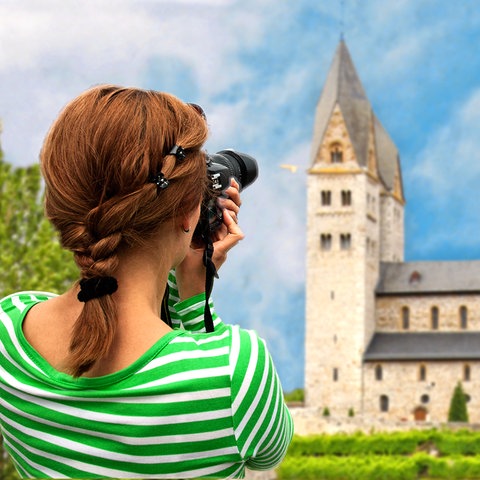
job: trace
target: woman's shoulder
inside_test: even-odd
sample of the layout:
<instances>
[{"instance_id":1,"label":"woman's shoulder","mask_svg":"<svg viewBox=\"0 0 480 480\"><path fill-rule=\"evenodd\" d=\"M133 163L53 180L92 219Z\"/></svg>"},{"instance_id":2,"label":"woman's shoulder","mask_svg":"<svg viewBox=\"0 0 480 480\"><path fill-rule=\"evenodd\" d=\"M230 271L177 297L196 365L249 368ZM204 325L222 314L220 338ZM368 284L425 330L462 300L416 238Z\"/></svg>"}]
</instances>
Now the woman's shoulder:
<instances>
[{"instance_id":1,"label":"woman's shoulder","mask_svg":"<svg viewBox=\"0 0 480 480\"><path fill-rule=\"evenodd\" d=\"M16 312L21 313L35 304L56 297L56 294L49 292L28 290L30 291L21 291L10 294L0 299L0 310L5 314Z\"/></svg>"}]
</instances>

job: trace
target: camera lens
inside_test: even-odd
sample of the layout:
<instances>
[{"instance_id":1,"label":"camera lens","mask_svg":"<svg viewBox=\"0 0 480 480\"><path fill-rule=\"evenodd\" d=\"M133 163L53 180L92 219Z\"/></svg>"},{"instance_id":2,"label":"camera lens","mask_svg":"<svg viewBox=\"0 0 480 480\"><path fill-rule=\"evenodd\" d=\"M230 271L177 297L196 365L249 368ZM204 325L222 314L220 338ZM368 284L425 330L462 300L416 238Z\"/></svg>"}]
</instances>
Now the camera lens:
<instances>
[{"instance_id":1,"label":"camera lens","mask_svg":"<svg viewBox=\"0 0 480 480\"><path fill-rule=\"evenodd\" d=\"M245 188L256 180L258 173L258 166L256 160L249 155L232 150L228 149L218 152L210 157L213 162L225 166L228 170L230 177L234 177L239 183L241 188Z\"/></svg>"}]
</instances>

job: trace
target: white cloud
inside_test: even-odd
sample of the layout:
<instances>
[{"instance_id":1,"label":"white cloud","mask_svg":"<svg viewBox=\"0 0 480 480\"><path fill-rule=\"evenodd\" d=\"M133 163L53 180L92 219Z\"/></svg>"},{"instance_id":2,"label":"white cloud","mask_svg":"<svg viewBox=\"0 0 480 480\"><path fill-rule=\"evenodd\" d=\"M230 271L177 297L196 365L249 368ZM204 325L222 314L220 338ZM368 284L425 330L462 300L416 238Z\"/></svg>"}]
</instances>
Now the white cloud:
<instances>
[{"instance_id":1,"label":"white cloud","mask_svg":"<svg viewBox=\"0 0 480 480\"><path fill-rule=\"evenodd\" d=\"M476 191L480 180L480 137L478 133L480 122L480 88L477 88L466 101L457 108L443 125L428 138L425 148L418 154L413 166L408 174L408 180L417 183L421 182L430 191L436 202L443 204L451 201L452 197L456 197L459 189L463 192L469 190Z\"/></svg>"},{"instance_id":2,"label":"white cloud","mask_svg":"<svg viewBox=\"0 0 480 480\"><path fill-rule=\"evenodd\" d=\"M478 134L478 125L480 125L480 87L469 98L457 107L443 124L438 127L426 140L426 145L411 162L412 168L405 173L405 183L410 193L409 202L412 202L412 218L407 222L413 232L411 239L414 244L410 248L415 257L422 258L457 258L461 254L465 258L471 258L478 250L478 226L480 222L480 205L477 201L480 178L480 138Z\"/></svg>"},{"instance_id":3,"label":"white cloud","mask_svg":"<svg viewBox=\"0 0 480 480\"><path fill-rule=\"evenodd\" d=\"M190 2L162 2L160 8L152 2L118 1L79 2L54 0L42 2L24 1L3 3L0 8L0 71L2 75L1 116L4 126L2 144L8 160L18 164L27 164L36 162L42 139L58 112L69 99L94 84L113 83L142 86L143 77L150 63L173 58L190 70L202 99L208 103L209 98L248 78L250 72L237 58L238 49L254 45L262 37L261 19L250 10L234 9L232 1Z\"/></svg>"}]
</instances>

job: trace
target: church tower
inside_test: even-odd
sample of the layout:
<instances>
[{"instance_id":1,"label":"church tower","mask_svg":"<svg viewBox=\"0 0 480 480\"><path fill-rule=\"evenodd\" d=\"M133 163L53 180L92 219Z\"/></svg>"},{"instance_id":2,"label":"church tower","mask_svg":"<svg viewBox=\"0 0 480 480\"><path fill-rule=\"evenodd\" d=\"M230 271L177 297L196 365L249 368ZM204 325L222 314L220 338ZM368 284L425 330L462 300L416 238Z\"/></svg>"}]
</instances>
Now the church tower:
<instances>
[{"instance_id":1,"label":"church tower","mask_svg":"<svg viewBox=\"0 0 480 480\"><path fill-rule=\"evenodd\" d=\"M356 415L363 413L363 355L375 329L375 289L379 276L380 262L403 262L404 233L403 228L404 200L398 151L374 113L358 76L345 42L340 40L317 107L307 185L307 238L305 400L307 407L328 408L332 415L347 415L351 408Z\"/></svg>"}]
</instances>

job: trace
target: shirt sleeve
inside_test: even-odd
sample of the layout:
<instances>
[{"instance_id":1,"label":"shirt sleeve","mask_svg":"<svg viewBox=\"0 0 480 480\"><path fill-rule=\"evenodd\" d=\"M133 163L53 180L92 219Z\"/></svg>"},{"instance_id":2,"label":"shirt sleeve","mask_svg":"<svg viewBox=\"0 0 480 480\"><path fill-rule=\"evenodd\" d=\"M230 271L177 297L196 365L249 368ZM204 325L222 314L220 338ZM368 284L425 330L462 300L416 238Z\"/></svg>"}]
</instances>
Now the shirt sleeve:
<instances>
[{"instance_id":1,"label":"shirt sleeve","mask_svg":"<svg viewBox=\"0 0 480 480\"><path fill-rule=\"evenodd\" d=\"M169 273L168 283L169 289L168 306L171 318L172 325L174 329L184 329L193 332L206 332L204 321L206 299L205 292L182 301L180 301L174 270ZM215 332L225 327L220 318L215 311L213 300L209 297L209 306L212 316Z\"/></svg>"},{"instance_id":2,"label":"shirt sleeve","mask_svg":"<svg viewBox=\"0 0 480 480\"><path fill-rule=\"evenodd\" d=\"M242 457L246 462L246 466L253 470L268 470L277 466L284 457L293 435L293 421L284 400L281 384L269 353L264 342L252 331L244 330L233 326L232 331L231 363L232 373L232 410L235 433L239 450Z\"/></svg>"}]
</instances>

